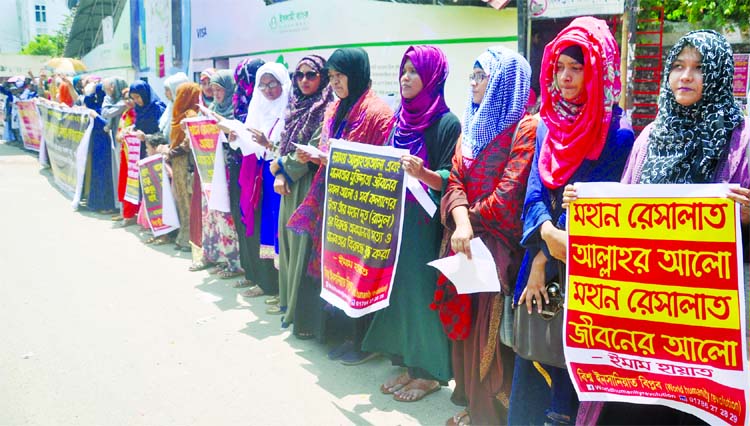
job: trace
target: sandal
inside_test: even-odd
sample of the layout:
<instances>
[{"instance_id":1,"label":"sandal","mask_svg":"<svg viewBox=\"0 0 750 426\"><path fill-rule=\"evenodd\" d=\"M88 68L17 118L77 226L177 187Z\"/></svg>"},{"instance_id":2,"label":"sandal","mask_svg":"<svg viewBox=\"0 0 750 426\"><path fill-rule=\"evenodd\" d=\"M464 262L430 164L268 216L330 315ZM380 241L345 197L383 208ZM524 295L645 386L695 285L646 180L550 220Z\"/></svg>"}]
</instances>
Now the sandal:
<instances>
[{"instance_id":1,"label":"sandal","mask_svg":"<svg viewBox=\"0 0 750 426\"><path fill-rule=\"evenodd\" d=\"M209 270L209 274L213 275L218 274L226 269L228 265L224 263L217 263L213 268Z\"/></svg>"},{"instance_id":2,"label":"sandal","mask_svg":"<svg viewBox=\"0 0 750 426\"><path fill-rule=\"evenodd\" d=\"M211 266L212 264L207 262L201 261L198 262L193 264L189 267L189 271L193 272L198 271L204 270Z\"/></svg>"},{"instance_id":3,"label":"sandal","mask_svg":"<svg viewBox=\"0 0 750 426\"><path fill-rule=\"evenodd\" d=\"M244 278L232 284L232 288L243 288L255 286L251 280L245 279Z\"/></svg>"},{"instance_id":4,"label":"sandal","mask_svg":"<svg viewBox=\"0 0 750 426\"><path fill-rule=\"evenodd\" d=\"M224 269L218 273L218 277L221 279L230 279L235 277L244 275L244 271L240 269L234 270L230 270Z\"/></svg>"},{"instance_id":5,"label":"sandal","mask_svg":"<svg viewBox=\"0 0 750 426\"><path fill-rule=\"evenodd\" d=\"M270 305L266 310L266 314L277 315L284 314L286 311L286 307L281 307L277 305Z\"/></svg>"},{"instance_id":6,"label":"sandal","mask_svg":"<svg viewBox=\"0 0 750 426\"><path fill-rule=\"evenodd\" d=\"M277 295L273 296L272 296L265 300L264 303L268 305L278 305L279 301L279 296Z\"/></svg>"},{"instance_id":7,"label":"sandal","mask_svg":"<svg viewBox=\"0 0 750 426\"><path fill-rule=\"evenodd\" d=\"M431 394L440 390L441 386L438 381L422 379L415 379L405 386L393 393L393 399L400 402L416 402Z\"/></svg>"},{"instance_id":8,"label":"sandal","mask_svg":"<svg viewBox=\"0 0 750 426\"><path fill-rule=\"evenodd\" d=\"M252 298L257 297L264 295L263 291L259 286L255 285L247 290L240 293L241 296L246 297Z\"/></svg>"},{"instance_id":9,"label":"sandal","mask_svg":"<svg viewBox=\"0 0 750 426\"><path fill-rule=\"evenodd\" d=\"M461 411L452 417L447 420L445 424L447 426L471 426L471 419L467 410L466 409Z\"/></svg>"},{"instance_id":10,"label":"sandal","mask_svg":"<svg viewBox=\"0 0 750 426\"><path fill-rule=\"evenodd\" d=\"M390 379L384 383L380 387L380 392L387 395L392 394L401 389L413 380L409 375L407 370L399 375Z\"/></svg>"}]
</instances>

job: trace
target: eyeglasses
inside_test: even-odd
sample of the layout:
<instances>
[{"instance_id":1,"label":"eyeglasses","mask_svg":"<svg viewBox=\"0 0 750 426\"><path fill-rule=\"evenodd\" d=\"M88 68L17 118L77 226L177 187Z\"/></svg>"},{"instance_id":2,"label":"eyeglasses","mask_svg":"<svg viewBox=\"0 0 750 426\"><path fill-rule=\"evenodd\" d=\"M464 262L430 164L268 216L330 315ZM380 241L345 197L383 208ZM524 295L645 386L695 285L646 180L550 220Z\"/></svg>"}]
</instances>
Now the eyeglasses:
<instances>
[{"instance_id":1,"label":"eyeglasses","mask_svg":"<svg viewBox=\"0 0 750 426\"><path fill-rule=\"evenodd\" d=\"M315 71L301 72L303 71L296 71L294 74L294 78L298 81L304 80L302 79L305 78L309 81L316 79L319 73Z\"/></svg>"},{"instance_id":2,"label":"eyeglasses","mask_svg":"<svg viewBox=\"0 0 750 426\"><path fill-rule=\"evenodd\" d=\"M259 90L262 90L273 89L279 86L281 84L275 81L273 81L267 84L262 84L262 83L257 86Z\"/></svg>"},{"instance_id":3,"label":"eyeglasses","mask_svg":"<svg viewBox=\"0 0 750 426\"><path fill-rule=\"evenodd\" d=\"M484 73L472 73L470 74L469 75L469 81L472 82L480 83L489 77Z\"/></svg>"}]
</instances>

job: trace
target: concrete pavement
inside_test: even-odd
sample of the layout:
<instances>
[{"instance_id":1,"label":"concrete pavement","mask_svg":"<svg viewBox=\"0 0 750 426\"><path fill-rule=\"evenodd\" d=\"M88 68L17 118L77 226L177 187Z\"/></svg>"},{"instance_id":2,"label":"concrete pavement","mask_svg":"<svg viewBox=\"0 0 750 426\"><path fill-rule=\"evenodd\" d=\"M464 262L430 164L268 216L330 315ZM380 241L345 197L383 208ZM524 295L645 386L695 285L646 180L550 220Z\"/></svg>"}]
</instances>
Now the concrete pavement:
<instances>
[{"instance_id":1,"label":"concrete pavement","mask_svg":"<svg viewBox=\"0 0 750 426\"><path fill-rule=\"evenodd\" d=\"M188 272L189 254L174 251L171 246L147 247L135 227L114 230L108 216L70 209L70 201L54 188L49 170L40 170L35 155L0 143L0 236L0 425L383 425L440 424L460 409L449 401L450 390L446 388L418 403L400 403L378 392L379 384L398 371L382 358L360 366L348 367L326 359L327 347L312 341L300 341L279 328L279 317L264 314L263 298L246 300L230 287L231 281L217 280L206 272Z\"/></svg>"}]
</instances>

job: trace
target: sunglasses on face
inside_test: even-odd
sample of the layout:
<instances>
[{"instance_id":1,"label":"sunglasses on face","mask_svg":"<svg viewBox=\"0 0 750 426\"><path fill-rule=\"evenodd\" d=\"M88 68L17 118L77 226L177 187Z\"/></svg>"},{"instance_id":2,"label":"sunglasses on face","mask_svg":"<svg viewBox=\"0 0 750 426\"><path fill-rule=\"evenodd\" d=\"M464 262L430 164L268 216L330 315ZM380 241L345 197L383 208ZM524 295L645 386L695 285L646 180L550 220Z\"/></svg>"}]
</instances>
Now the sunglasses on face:
<instances>
[{"instance_id":1,"label":"sunglasses on face","mask_svg":"<svg viewBox=\"0 0 750 426\"><path fill-rule=\"evenodd\" d=\"M311 81L315 79L319 74L318 72L314 71L303 72L301 71L296 71L294 74L294 78L298 81L302 81L304 77L305 78L309 81Z\"/></svg>"},{"instance_id":2,"label":"sunglasses on face","mask_svg":"<svg viewBox=\"0 0 750 426\"><path fill-rule=\"evenodd\" d=\"M279 86L281 84L277 83L279 82L273 81L267 84L262 84L262 83L258 85L258 89L260 90L273 89Z\"/></svg>"},{"instance_id":3,"label":"sunglasses on face","mask_svg":"<svg viewBox=\"0 0 750 426\"><path fill-rule=\"evenodd\" d=\"M473 73L469 74L469 81L472 82L480 83L485 80L488 76L484 73Z\"/></svg>"}]
</instances>

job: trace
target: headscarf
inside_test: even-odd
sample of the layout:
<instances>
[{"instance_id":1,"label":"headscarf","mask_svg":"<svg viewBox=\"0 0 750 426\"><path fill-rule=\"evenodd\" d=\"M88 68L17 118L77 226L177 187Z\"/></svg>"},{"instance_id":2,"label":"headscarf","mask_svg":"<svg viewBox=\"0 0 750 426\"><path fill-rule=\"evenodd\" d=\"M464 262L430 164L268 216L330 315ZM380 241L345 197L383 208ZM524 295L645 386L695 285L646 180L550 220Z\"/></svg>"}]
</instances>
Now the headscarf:
<instances>
[{"instance_id":1,"label":"headscarf","mask_svg":"<svg viewBox=\"0 0 750 426\"><path fill-rule=\"evenodd\" d=\"M296 80L292 83L292 90L284 117L285 122L283 135L281 135L280 154L285 155L295 150L293 143L300 141L307 143L311 138L316 129L321 126L324 114L328 106L333 100L333 93L325 67L326 63L325 59L317 55L309 55L301 59L294 71L299 71L302 65L307 65L320 74L320 84L318 90L309 96L303 94Z\"/></svg>"},{"instance_id":2,"label":"headscarf","mask_svg":"<svg viewBox=\"0 0 750 426\"><path fill-rule=\"evenodd\" d=\"M607 139L614 105L620 96L621 84L619 76L620 58L617 44L605 21L591 17L582 17L574 20L551 42L545 47L540 72L541 94L540 116L548 128L548 134L539 154L538 166L542 181L547 188L554 189L564 185L573 175L585 159L594 160L598 159ZM581 48L584 59L584 93L585 101L571 112L571 106L563 100L555 79L557 62L562 51L574 44Z\"/></svg>"},{"instance_id":3,"label":"headscarf","mask_svg":"<svg viewBox=\"0 0 750 426\"><path fill-rule=\"evenodd\" d=\"M201 72L200 76L199 81L208 80L210 81L212 77L216 74L217 70L214 68L206 68ZM201 101L204 106L209 106L213 101L213 97L207 97L201 93Z\"/></svg>"},{"instance_id":4,"label":"headscarf","mask_svg":"<svg viewBox=\"0 0 750 426\"><path fill-rule=\"evenodd\" d=\"M348 95L346 99L342 99L337 109L333 123L332 136L338 130L353 106L371 85L369 56L363 48L345 48L335 50L328 60L327 65L329 69L335 70L347 76L348 84Z\"/></svg>"},{"instance_id":5,"label":"headscarf","mask_svg":"<svg viewBox=\"0 0 750 426\"><path fill-rule=\"evenodd\" d=\"M120 78L115 77L111 78L104 79L104 84L113 84L113 96L106 95L105 100L105 104L114 105L122 100L122 91L129 86L126 81Z\"/></svg>"},{"instance_id":6,"label":"headscarf","mask_svg":"<svg viewBox=\"0 0 750 426\"><path fill-rule=\"evenodd\" d=\"M72 85L66 82L61 82L58 89L59 101L64 104L70 107L73 106L74 102L73 93L71 93L72 89Z\"/></svg>"},{"instance_id":7,"label":"headscarf","mask_svg":"<svg viewBox=\"0 0 750 426\"><path fill-rule=\"evenodd\" d=\"M177 147L185 138L185 134L181 126L181 122L187 115L188 111L192 111L197 113L199 109L197 105L200 99L201 89L197 83L189 82L181 84L176 88L171 120L170 143L171 148Z\"/></svg>"},{"instance_id":8,"label":"headscarf","mask_svg":"<svg viewBox=\"0 0 750 426\"><path fill-rule=\"evenodd\" d=\"M136 114L135 125L135 130L140 130L147 134L153 134L159 132L159 121L161 116L166 109L165 105L152 90L148 83L142 80L138 80L130 85L130 94L137 94L143 99L143 106L135 105L134 109Z\"/></svg>"},{"instance_id":9,"label":"headscarf","mask_svg":"<svg viewBox=\"0 0 750 426\"><path fill-rule=\"evenodd\" d=\"M411 46L406 51L402 59L399 75L403 75L403 69L407 60L411 61L423 84L422 90L412 99L406 99L402 96L401 105L396 114L396 125L393 140L394 147L409 149L411 154L419 156L426 160L426 153L424 149L424 131L431 125L449 111L444 96L444 87L449 72L447 59L444 53L439 48L432 46Z\"/></svg>"},{"instance_id":10,"label":"headscarf","mask_svg":"<svg viewBox=\"0 0 750 426\"><path fill-rule=\"evenodd\" d=\"M287 69L283 64L277 63L266 63L257 70L256 75L255 86L257 87L263 75L269 74L278 80L282 88L282 93L277 99L270 101L262 94L253 96L248 107L248 112L245 124L249 127L262 131L269 139L272 143L280 140L280 135L284 125L284 112L289 101L289 95L291 87L291 82Z\"/></svg>"},{"instance_id":11,"label":"headscarf","mask_svg":"<svg viewBox=\"0 0 750 426\"><path fill-rule=\"evenodd\" d=\"M101 114L101 110L102 104L106 95L103 89L103 85L100 83L89 83L85 89L86 94L84 97L84 105L88 108L93 110L97 112L97 114Z\"/></svg>"},{"instance_id":12,"label":"headscarf","mask_svg":"<svg viewBox=\"0 0 750 426\"><path fill-rule=\"evenodd\" d=\"M171 127L171 119L172 115L173 101L170 101L167 97L166 108L159 121L159 128L168 140ZM177 73L164 79L164 86L171 91L173 99L175 99L177 87L183 83L190 82L186 74L182 72Z\"/></svg>"},{"instance_id":13,"label":"headscarf","mask_svg":"<svg viewBox=\"0 0 750 426\"><path fill-rule=\"evenodd\" d=\"M732 48L723 36L713 30L698 30L687 33L671 49L665 63L658 102L659 109L653 128L648 139L648 153L642 169L641 183L700 183L713 182L719 164L728 147L732 132L743 120L742 113L733 97L733 85L734 65ZM678 55L687 46L692 46L700 52L703 77L703 89L701 99L693 105L685 107L677 103L669 84L669 72Z\"/></svg>"},{"instance_id":14,"label":"headscarf","mask_svg":"<svg viewBox=\"0 0 750 426\"><path fill-rule=\"evenodd\" d=\"M504 47L495 46L489 48L478 57L476 62L484 71L487 75L488 81L486 91L480 104L474 104L470 87L468 102L464 116L462 143L462 153L465 158L477 158L485 147L501 133L518 122L525 114L529 95L531 72L529 63L520 55Z\"/></svg>"},{"instance_id":15,"label":"headscarf","mask_svg":"<svg viewBox=\"0 0 750 426\"><path fill-rule=\"evenodd\" d=\"M261 59L257 59L251 60L248 58L240 62L236 68L234 74L234 78L237 85L232 100L234 107L234 115L237 120L244 122L247 116L248 106L253 94L255 83L256 71L266 62Z\"/></svg>"},{"instance_id":16,"label":"headscarf","mask_svg":"<svg viewBox=\"0 0 750 426\"><path fill-rule=\"evenodd\" d=\"M214 101L209 108L223 117L230 119L234 117L233 115L234 111L232 100L232 95L235 89L235 83L232 72L228 70L220 70L211 77L211 84L216 84L222 87L225 91L225 95L223 101L219 103L214 95Z\"/></svg>"}]
</instances>

